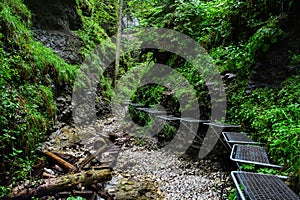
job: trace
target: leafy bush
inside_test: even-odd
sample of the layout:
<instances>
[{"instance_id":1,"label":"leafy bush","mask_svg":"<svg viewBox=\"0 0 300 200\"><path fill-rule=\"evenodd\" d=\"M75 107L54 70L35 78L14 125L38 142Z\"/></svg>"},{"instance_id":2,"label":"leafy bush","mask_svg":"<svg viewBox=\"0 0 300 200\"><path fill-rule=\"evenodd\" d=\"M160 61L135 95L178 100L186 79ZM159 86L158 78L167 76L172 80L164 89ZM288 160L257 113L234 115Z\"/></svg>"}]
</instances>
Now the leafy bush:
<instances>
[{"instance_id":1,"label":"leafy bush","mask_svg":"<svg viewBox=\"0 0 300 200\"><path fill-rule=\"evenodd\" d=\"M275 43L279 40L277 39L282 39L285 35L283 31L279 28L278 21L279 23L279 19L275 17L270 17L265 23L265 24L256 31L249 39L248 43L246 47L250 55L254 58L259 56L263 53L267 52L267 49L268 51L270 45Z\"/></svg>"},{"instance_id":2,"label":"leafy bush","mask_svg":"<svg viewBox=\"0 0 300 200\"><path fill-rule=\"evenodd\" d=\"M300 144L299 135L300 91L299 76L295 76L287 80L277 88L264 88L252 90L248 94L246 91L253 64L269 50L272 45L277 43L287 37L283 24L292 16L293 8L295 1L276 0L271 2L262 0L252 1L216 0L210 1L186 1L182 0L144 1L140 3L136 0L130 0L128 4L128 12L140 20L140 25L146 27L150 26L170 28L189 35L209 51L221 73L233 73L237 76L227 87L228 119L231 123L241 124L245 131L251 132L253 139L265 143L269 154L273 162L284 166L283 171L291 175L295 187L300 184L299 167L300 160L299 155ZM205 99L204 82L196 69L188 63L183 62L174 55L167 55L168 65L173 67L186 77L191 84L195 85L199 99ZM290 65L299 65L299 52L292 52ZM204 103L203 107L209 107L209 98Z\"/></svg>"},{"instance_id":3,"label":"leafy bush","mask_svg":"<svg viewBox=\"0 0 300 200\"><path fill-rule=\"evenodd\" d=\"M83 22L83 26L77 33L83 41L85 45L81 48L81 52L85 57L90 54L92 50L104 40L110 36L116 34L118 10L118 6L117 2L110 0L101 1L99 0L76 0L78 8L79 15L81 16Z\"/></svg>"},{"instance_id":4,"label":"leafy bush","mask_svg":"<svg viewBox=\"0 0 300 200\"><path fill-rule=\"evenodd\" d=\"M2 169L0 178L1 184L2 196L9 190L4 187L10 184L15 184L20 181L30 178L31 168L35 161L35 150L43 140L46 133L53 124L55 118L56 110L53 94L53 86L61 83L72 82L75 76L77 70L77 66L69 65L52 51L33 39L32 34L29 28L31 24L31 14L21 0L14 0L10 1L0 1L0 21L1 25L0 40L0 98L1 102L0 107L0 152L1 161L0 168Z\"/></svg>"},{"instance_id":5,"label":"leafy bush","mask_svg":"<svg viewBox=\"0 0 300 200\"><path fill-rule=\"evenodd\" d=\"M299 99L300 83L299 85L300 75L294 76L285 81L280 88L272 89L268 88L252 90L250 95L232 95L230 100L233 105L229 111L229 115L233 123L243 124L245 131L252 133L252 137L256 140L265 143L268 150L268 153L274 163L284 166L284 172L289 173L294 182L294 186L300 183L299 177L300 157L300 145L299 141L300 129L299 125L300 113L300 103Z\"/></svg>"}]
</instances>

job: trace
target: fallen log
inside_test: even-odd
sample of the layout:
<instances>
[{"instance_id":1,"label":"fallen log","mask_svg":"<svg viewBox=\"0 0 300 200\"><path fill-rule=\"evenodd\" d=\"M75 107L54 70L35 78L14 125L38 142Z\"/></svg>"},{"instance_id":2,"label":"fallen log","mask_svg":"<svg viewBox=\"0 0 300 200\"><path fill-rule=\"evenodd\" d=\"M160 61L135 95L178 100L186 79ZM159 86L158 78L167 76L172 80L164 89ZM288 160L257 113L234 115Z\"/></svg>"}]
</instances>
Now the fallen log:
<instances>
[{"instance_id":1,"label":"fallen log","mask_svg":"<svg viewBox=\"0 0 300 200\"><path fill-rule=\"evenodd\" d=\"M76 169L76 167L71 164L58 156L53 153L46 150L44 153L48 156L52 158L55 162L68 171L72 171Z\"/></svg>"},{"instance_id":2,"label":"fallen log","mask_svg":"<svg viewBox=\"0 0 300 200\"><path fill-rule=\"evenodd\" d=\"M58 192L64 191L71 190L75 188L80 184L87 187L99 182L107 181L111 179L111 171L107 169L102 170L94 170L73 174L71 174L55 178L51 178L43 180L42 182L38 181L34 182L30 184L24 184L16 187L12 189L9 195L9 199L31 199L31 197L40 197L48 195L52 195Z\"/></svg>"}]
</instances>

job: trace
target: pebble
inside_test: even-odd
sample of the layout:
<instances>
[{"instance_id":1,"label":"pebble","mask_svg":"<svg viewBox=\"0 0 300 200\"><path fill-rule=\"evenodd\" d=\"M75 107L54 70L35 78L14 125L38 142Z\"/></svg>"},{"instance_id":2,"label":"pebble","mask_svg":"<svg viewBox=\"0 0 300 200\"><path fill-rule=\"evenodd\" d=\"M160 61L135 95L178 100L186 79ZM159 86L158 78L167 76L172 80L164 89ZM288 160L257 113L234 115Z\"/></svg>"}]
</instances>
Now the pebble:
<instances>
[{"instance_id":1,"label":"pebble","mask_svg":"<svg viewBox=\"0 0 300 200\"><path fill-rule=\"evenodd\" d=\"M131 148L120 153L116 167L116 171L122 171L126 177L126 173L133 174L132 177L138 177L141 181L148 179L145 177L150 177L150 181L158 182L159 186L159 193L165 193L167 199L187 199L208 200L206 199L217 200L222 199L224 195L222 188L226 187L226 182L228 179L228 173L220 171L209 173L209 170L204 171L198 167L196 167L199 163L194 164L187 161L178 159L176 156L156 151L146 152L142 149L135 148L132 152ZM133 160L135 161L135 165L126 165L126 162L129 162ZM181 168L177 166L185 166Z\"/></svg>"},{"instance_id":2,"label":"pebble","mask_svg":"<svg viewBox=\"0 0 300 200\"><path fill-rule=\"evenodd\" d=\"M106 189L107 192L114 195L120 190L127 192L127 196L124 192L123 197L127 197L130 195L136 195L145 190L145 188L150 191L145 192L143 197L150 199L175 199L216 200L225 199L234 189L229 173L231 171L222 170L218 162L218 167L214 166L217 163L210 158L197 161L188 160L179 156L151 149L146 145L142 147L138 146L130 147L123 145L122 150L119 154L114 169L115 174L112 180L111 186ZM87 143L95 141L95 138L100 137L96 133L100 126L106 128L101 130L101 134L115 132L122 137L122 130L116 118L106 119L98 120L94 128L87 128L79 130L68 128L69 132L76 131L89 136ZM75 134L63 135L61 131L57 131L50 136L50 140L44 144L44 149L55 146L54 150L72 154L75 153L73 147L69 148L74 142ZM79 157L85 157L84 152L91 150L88 144L84 146L76 146L77 153L75 154ZM67 137L69 141L59 143L59 137L63 138ZM106 121L110 122L106 126L102 126ZM151 188L146 187L151 183ZM134 141L131 137L129 141Z\"/></svg>"}]
</instances>

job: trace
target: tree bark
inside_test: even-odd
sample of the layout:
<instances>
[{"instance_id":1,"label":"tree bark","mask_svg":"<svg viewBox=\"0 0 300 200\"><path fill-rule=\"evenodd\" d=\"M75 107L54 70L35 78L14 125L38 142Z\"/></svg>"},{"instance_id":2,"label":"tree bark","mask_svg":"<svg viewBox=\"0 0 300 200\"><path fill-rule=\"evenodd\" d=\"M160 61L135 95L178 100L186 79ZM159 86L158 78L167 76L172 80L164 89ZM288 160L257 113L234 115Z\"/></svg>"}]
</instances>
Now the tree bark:
<instances>
[{"instance_id":1,"label":"tree bark","mask_svg":"<svg viewBox=\"0 0 300 200\"><path fill-rule=\"evenodd\" d=\"M118 22L118 28L116 42L116 54L115 67L115 71L113 81L113 87L114 85L115 87L118 74L120 61L120 42L121 38L122 24L122 18L123 4L123 0L119 0L119 5Z\"/></svg>"},{"instance_id":2,"label":"tree bark","mask_svg":"<svg viewBox=\"0 0 300 200\"><path fill-rule=\"evenodd\" d=\"M34 182L30 184L24 184L16 187L12 189L11 193L9 195L9 199L31 199L31 197L41 197L47 195L52 195L56 193L61 191L70 190L76 188L80 183L84 186L89 186L96 183L111 180L111 171L107 169L102 170L95 170L73 174L63 176L56 178L52 178L43 180L42 182L38 181Z\"/></svg>"},{"instance_id":3,"label":"tree bark","mask_svg":"<svg viewBox=\"0 0 300 200\"><path fill-rule=\"evenodd\" d=\"M72 171L76 169L75 166L74 166L58 156L51 152L47 151L43 152L48 156L50 157L62 167L68 171Z\"/></svg>"}]
</instances>

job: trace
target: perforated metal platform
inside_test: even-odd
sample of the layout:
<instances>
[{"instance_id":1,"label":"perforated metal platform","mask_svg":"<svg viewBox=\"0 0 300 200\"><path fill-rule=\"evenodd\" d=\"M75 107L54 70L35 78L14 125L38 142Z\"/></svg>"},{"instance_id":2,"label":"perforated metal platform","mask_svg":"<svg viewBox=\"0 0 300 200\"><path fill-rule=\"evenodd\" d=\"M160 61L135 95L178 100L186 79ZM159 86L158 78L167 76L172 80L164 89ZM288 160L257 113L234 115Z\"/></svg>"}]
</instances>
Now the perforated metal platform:
<instances>
[{"instance_id":1,"label":"perforated metal platform","mask_svg":"<svg viewBox=\"0 0 300 200\"><path fill-rule=\"evenodd\" d=\"M230 157L230 159L237 162L254 164L259 165L267 166L272 167L281 168L281 166L270 164L267 154L264 148L259 146L246 145L234 144L232 150Z\"/></svg>"},{"instance_id":2,"label":"perforated metal platform","mask_svg":"<svg viewBox=\"0 0 300 200\"><path fill-rule=\"evenodd\" d=\"M236 125L226 124L222 123L211 122L207 123L203 123L210 126L211 126L223 128L240 128L240 126Z\"/></svg>"},{"instance_id":3,"label":"perforated metal platform","mask_svg":"<svg viewBox=\"0 0 300 200\"><path fill-rule=\"evenodd\" d=\"M188 117L181 117L183 118L178 118L180 121L192 123L207 123L210 121L208 120L201 120Z\"/></svg>"},{"instance_id":4,"label":"perforated metal platform","mask_svg":"<svg viewBox=\"0 0 300 200\"><path fill-rule=\"evenodd\" d=\"M223 137L224 139L230 147L234 144L260 144L259 142L255 142L250 138L249 137L246 133L240 132L222 132Z\"/></svg>"},{"instance_id":5,"label":"perforated metal platform","mask_svg":"<svg viewBox=\"0 0 300 200\"><path fill-rule=\"evenodd\" d=\"M179 119L179 118L172 116L169 115L165 116L158 116L158 118L168 121L178 121Z\"/></svg>"},{"instance_id":6,"label":"perforated metal platform","mask_svg":"<svg viewBox=\"0 0 300 200\"><path fill-rule=\"evenodd\" d=\"M163 111L155 110L151 108L137 108L135 109L140 110L146 112L150 114L165 114L166 112L167 111Z\"/></svg>"},{"instance_id":7,"label":"perforated metal platform","mask_svg":"<svg viewBox=\"0 0 300 200\"><path fill-rule=\"evenodd\" d=\"M278 177L274 175L270 175L254 173L250 172L241 172L235 171L230 173L237 188L239 193L242 200L299 200L299 197Z\"/></svg>"},{"instance_id":8,"label":"perforated metal platform","mask_svg":"<svg viewBox=\"0 0 300 200\"><path fill-rule=\"evenodd\" d=\"M134 103L130 102L125 105L127 105L135 107L141 107L145 105L138 103Z\"/></svg>"}]
</instances>

